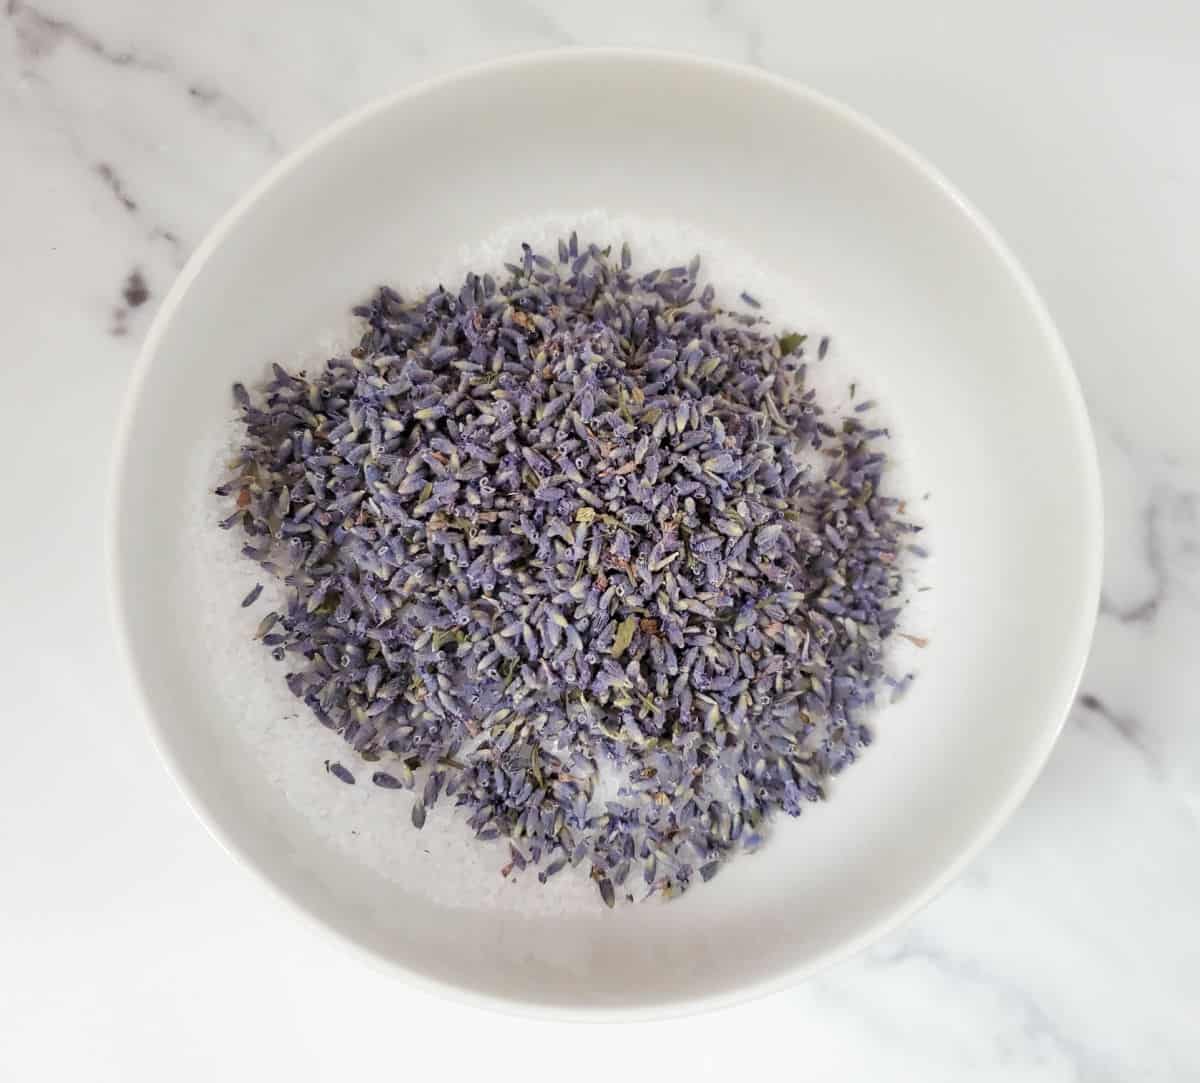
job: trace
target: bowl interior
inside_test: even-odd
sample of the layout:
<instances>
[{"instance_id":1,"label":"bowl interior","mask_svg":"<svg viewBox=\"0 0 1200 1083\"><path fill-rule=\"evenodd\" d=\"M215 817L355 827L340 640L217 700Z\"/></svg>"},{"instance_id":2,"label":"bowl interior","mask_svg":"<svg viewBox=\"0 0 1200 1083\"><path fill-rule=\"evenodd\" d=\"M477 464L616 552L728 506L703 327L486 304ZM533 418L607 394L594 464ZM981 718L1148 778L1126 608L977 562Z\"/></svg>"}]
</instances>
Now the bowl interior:
<instances>
[{"instance_id":1,"label":"bowl interior","mask_svg":"<svg viewBox=\"0 0 1200 1083\"><path fill-rule=\"evenodd\" d=\"M129 411L114 512L116 595L129 652L159 744L196 808L227 844L288 897L358 946L431 982L511 1003L614 1014L716 1002L779 982L863 941L918 904L1001 822L1040 767L1070 701L1090 632L1099 568L1098 497L1090 437L1074 377L1037 300L987 229L905 151L832 104L764 76L683 59L621 54L555 54L502 64L424 88L342 123L295 157L217 230L166 302L148 342ZM935 555L913 574L926 587L906 626L930 642L897 662L920 673L908 697L879 715L876 745L834 785L831 801L778 829L770 844L675 903L616 907L577 904L570 886L527 907L473 894L471 874L417 849L397 857L398 871L361 856L336 804L314 811L327 787L320 760L286 754L312 727L284 700L259 702L249 684L282 686L282 671L247 641L255 619L236 610L242 581L195 562L217 532L198 504L231 416L228 385L336 339L349 346L346 311L382 281L405 289L512 258L511 242L578 224L588 240L630 240L639 262L701 254L726 298L751 287L777 322L836 336L823 378L835 389L854 379L880 401L895 434L899 474ZM359 786L347 816L384 834L408 832L406 810ZM274 711L274 729L249 746L240 720ZM453 823L430 842L455 837Z\"/></svg>"}]
</instances>

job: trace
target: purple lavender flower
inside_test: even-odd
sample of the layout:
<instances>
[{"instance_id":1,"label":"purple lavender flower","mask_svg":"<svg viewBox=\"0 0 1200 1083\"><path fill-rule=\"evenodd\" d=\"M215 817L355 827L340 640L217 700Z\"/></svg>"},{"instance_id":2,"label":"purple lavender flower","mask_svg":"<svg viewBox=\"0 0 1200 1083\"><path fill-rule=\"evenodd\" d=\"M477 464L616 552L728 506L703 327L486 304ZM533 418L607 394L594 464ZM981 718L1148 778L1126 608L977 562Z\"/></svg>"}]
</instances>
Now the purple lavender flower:
<instances>
[{"instance_id":1,"label":"purple lavender flower","mask_svg":"<svg viewBox=\"0 0 1200 1083\"><path fill-rule=\"evenodd\" d=\"M478 840L507 839L504 876L532 865L543 882L569 867L589 867L604 905L638 872L651 893L670 898L713 876L727 856L760 846L776 812L796 817L871 741L864 720L881 679L899 696L912 678L889 678L880 659L902 609L901 551L924 554L886 485L885 429L864 426L869 399L839 421L805 387L802 334L769 335L764 317L720 310L711 285L697 293L699 262L635 274L628 244L613 252L570 235L551 261L525 246L502 280L468 273L460 288L405 299L387 287L356 310L366 325L358 345L312 371L291 373L277 363L263 388L233 387L245 432L233 475L216 489L236 505L220 526L245 533L244 555L286 587L287 605L263 618L255 633L278 658L295 658L288 689L369 763L376 788L415 790L411 821L419 829L438 799L452 803ZM599 801L596 783L612 767L620 778L616 799ZM355 776L336 762L327 771L348 785Z\"/></svg>"}]
</instances>

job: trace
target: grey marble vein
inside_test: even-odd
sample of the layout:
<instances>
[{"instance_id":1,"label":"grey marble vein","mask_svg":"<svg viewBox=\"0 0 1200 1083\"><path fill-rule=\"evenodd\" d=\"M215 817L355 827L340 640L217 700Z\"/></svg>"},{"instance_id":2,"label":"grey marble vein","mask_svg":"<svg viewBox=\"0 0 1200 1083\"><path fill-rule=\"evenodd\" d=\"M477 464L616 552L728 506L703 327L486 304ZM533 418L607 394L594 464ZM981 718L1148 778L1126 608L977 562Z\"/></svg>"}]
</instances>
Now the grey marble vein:
<instances>
[{"instance_id":1,"label":"grey marble vein","mask_svg":"<svg viewBox=\"0 0 1200 1083\"><path fill-rule=\"evenodd\" d=\"M1150 751L1146 744L1146 735L1143 728L1135 718L1118 712L1109 707L1101 698L1089 692L1084 692L1079 695L1077 702L1079 707L1088 714L1104 721L1115 734L1145 753Z\"/></svg>"},{"instance_id":2,"label":"grey marble vein","mask_svg":"<svg viewBox=\"0 0 1200 1083\"><path fill-rule=\"evenodd\" d=\"M120 295L123 303L113 309L110 333L118 338L128 333L128 320L133 311L145 304L153 296L142 270L136 266L125 278L120 291Z\"/></svg>"},{"instance_id":3,"label":"grey marble vein","mask_svg":"<svg viewBox=\"0 0 1200 1083\"><path fill-rule=\"evenodd\" d=\"M759 22L753 16L747 17L741 5L724 0L704 0L703 12L715 25L738 36L742 42L746 62L757 67L765 67L763 52L764 39Z\"/></svg>"},{"instance_id":4,"label":"grey marble vein","mask_svg":"<svg viewBox=\"0 0 1200 1083\"><path fill-rule=\"evenodd\" d=\"M211 84L197 81L187 84L187 92L191 101L201 108L211 109L223 118L231 121L254 133L260 142L274 154L281 154L284 149L281 143L264 127L256 116L244 105L236 99Z\"/></svg>"},{"instance_id":5,"label":"grey marble vein","mask_svg":"<svg viewBox=\"0 0 1200 1083\"><path fill-rule=\"evenodd\" d=\"M110 164L106 162L97 162L94 168L97 174L102 179L117 201L126 211L133 213L138 210L138 204L126 190L124 183Z\"/></svg>"},{"instance_id":6,"label":"grey marble vein","mask_svg":"<svg viewBox=\"0 0 1200 1083\"><path fill-rule=\"evenodd\" d=\"M13 23L18 43L25 61L31 66L54 51L62 42L69 41L103 62L116 67L135 68L152 71L163 71L162 65L151 59L139 56L130 50L111 48L95 36L69 20L50 15L20 0L7 0L5 14Z\"/></svg>"},{"instance_id":7,"label":"grey marble vein","mask_svg":"<svg viewBox=\"0 0 1200 1083\"><path fill-rule=\"evenodd\" d=\"M540 43L565 46L575 44L576 40L553 15L554 7L545 8L525 0L511 0L501 5L488 0L470 0L469 9L482 26L530 37Z\"/></svg>"},{"instance_id":8,"label":"grey marble vein","mask_svg":"<svg viewBox=\"0 0 1200 1083\"><path fill-rule=\"evenodd\" d=\"M1125 1083L1125 1077L1108 1063L1103 1052L1095 1048L1087 1039L1067 1032L1051 1015L1034 992L1007 976L988 969L975 960L958 956L941 949L922 935L911 932L893 938L868 954L872 962L889 966L901 966L915 962L925 964L957 988L980 986L1002 999L1019 1020L1024 1040L1020 1048L1026 1055L1035 1054L1040 1042L1049 1045L1070 1065L1074 1078L1092 1083Z\"/></svg>"},{"instance_id":9,"label":"grey marble vein","mask_svg":"<svg viewBox=\"0 0 1200 1083\"><path fill-rule=\"evenodd\" d=\"M1159 530L1160 502L1152 497L1143 517L1143 555L1152 577L1153 587L1146 597L1132 604L1121 605L1117 603L1106 593L1102 593L1100 601L1100 614L1125 623L1139 623L1153 620L1162 602L1167 585L1167 574L1164 564Z\"/></svg>"},{"instance_id":10,"label":"grey marble vein","mask_svg":"<svg viewBox=\"0 0 1200 1083\"><path fill-rule=\"evenodd\" d=\"M13 25L24 72L28 76L36 76L43 61L63 44L70 43L105 65L156 74L183 88L191 101L199 107L217 110L223 118L245 127L268 149L276 154L281 153L282 146L246 106L210 82L184 77L166 57L146 54L127 48L113 46L72 20L52 15L22 0L6 0L5 14Z\"/></svg>"},{"instance_id":11,"label":"grey marble vein","mask_svg":"<svg viewBox=\"0 0 1200 1083\"><path fill-rule=\"evenodd\" d=\"M93 168L94 172L102 181L120 207L136 220L141 221L144 217L139 203L130 192L123 178L109 162L96 162ZM157 224L144 225L146 239L164 244L168 250L172 261L177 268L182 268L190 251L174 230Z\"/></svg>"}]
</instances>

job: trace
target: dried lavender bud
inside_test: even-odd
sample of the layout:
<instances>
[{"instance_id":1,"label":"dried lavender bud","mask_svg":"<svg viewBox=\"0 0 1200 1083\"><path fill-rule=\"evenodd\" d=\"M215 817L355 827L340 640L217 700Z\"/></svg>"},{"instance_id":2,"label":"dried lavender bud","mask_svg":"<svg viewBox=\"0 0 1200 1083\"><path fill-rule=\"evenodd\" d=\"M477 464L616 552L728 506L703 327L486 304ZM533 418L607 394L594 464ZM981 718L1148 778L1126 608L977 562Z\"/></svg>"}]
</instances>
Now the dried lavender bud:
<instances>
[{"instance_id":1,"label":"dried lavender bud","mask_svg":"<svg viewBox=\"0 0 1200 1083\"><path fill-rule=\"evenodd\" d=\"M371 777L377 787L415 789L414 827L440 798L452 802L478 840L509 839L504 875L533 865L542 881L587 861L605 905L637 874L653 893L670 898L713 876L727 856L759 847L773 813L797 816L871 740L864 721L883 679L897 697L910 681L887 678L881 658L902 610L902 551L920 555L898 500L883 494L886 430L863 424L869 400L841 419L828 415L805 384L804 334L771 335L763 317L722 310L710 285L696 295L699 263L636 274L627 245L616 257L571 235L551 262L526 246L502 281L469 273L460 287L406 300L388 287L356 310L366 325L357 347L308 374L276 366L262 388L233 390L245 431L233 476L217 489L237 505L220 526L245 533L244 554L287 587L287 604L262 619L255 634L272 650L303 659L286 678L289 690L368 762L387 761ZM330 774L353 785L345 766L328 764Z\"/></svg>"}]
</instances>

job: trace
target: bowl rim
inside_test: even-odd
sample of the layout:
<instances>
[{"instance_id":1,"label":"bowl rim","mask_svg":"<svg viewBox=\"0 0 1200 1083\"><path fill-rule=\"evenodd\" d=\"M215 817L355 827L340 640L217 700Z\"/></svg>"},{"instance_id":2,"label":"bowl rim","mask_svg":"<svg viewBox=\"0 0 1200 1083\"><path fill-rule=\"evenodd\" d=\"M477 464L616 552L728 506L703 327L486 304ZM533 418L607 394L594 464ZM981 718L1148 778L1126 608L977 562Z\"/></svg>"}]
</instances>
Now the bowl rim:
<instances>
[{"instance_id":1,"label":"bowl rim","mask_svg":"<svg viewBox=\"0 0 1200 1083\"><path fill-rule=\"evenodd\" d=\"M1079 381L1064 344L1032 280L990 222L932 164L897 137L852 107L794 80L749 65L669 50L619 47L572 47L527 51L448 71L368 102L322 128L268 169L216 222L190 256L154 316L128 378L115 433L108 486L105 538L108 593L118 652L152 743L184 800L215 841L291 912L377 969L401 976L416 988L462 1004L530 1018L563 1021L639 1021L686 1016L745 1003L782 990L857 953L905 923L943 891L992 840L1022 802L1042 770L1063 727L1079 687L1098 614L1103 559L1102 494L1096 444ZM485 993L422 974L371 948L330 923L270 877L208 813L206 799L192 783L153 710L134 645L127 604L128 591L119 551L122 506L134 424L143 386L170 323L200 271L251 208L322 149L374 117L454 85L512 73L569 57L595 64L630 61L674 65L700 77L716 74L789 95L878 143L901 160L956 207L996 257L1016 287L1042 337L1068 405L1066 421L1083 453L1083 498L1089 545L1078 561L1088 604L1080 610L1065 649L1069 676L1046 711L1051 720L1028 750L1023 770L973 839L920 887L896 901L884 915L849 937L770 977L721 991L628 1008L581 1006Z\"/></svg>"}]
</instances>

